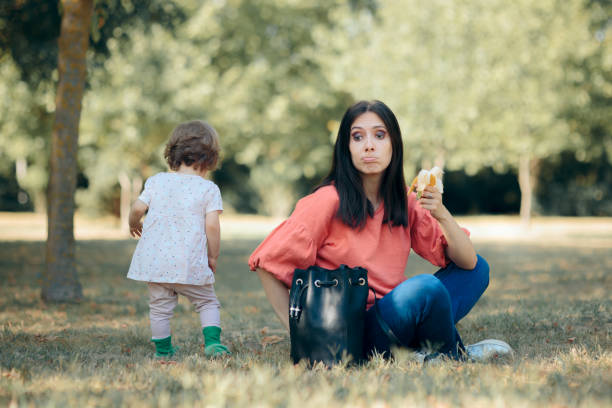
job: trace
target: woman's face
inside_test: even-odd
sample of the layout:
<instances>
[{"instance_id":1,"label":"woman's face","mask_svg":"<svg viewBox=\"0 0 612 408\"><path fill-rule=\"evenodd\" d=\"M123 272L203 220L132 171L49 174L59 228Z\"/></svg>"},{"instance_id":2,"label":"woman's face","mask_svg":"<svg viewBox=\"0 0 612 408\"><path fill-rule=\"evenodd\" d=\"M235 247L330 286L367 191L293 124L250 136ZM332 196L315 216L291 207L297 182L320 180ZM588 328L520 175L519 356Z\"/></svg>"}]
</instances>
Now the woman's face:
<instances>
[{"instance_id":1,"label":"woman's face","mask_svg":"<svg viewBox=\"0 0 612 408\"><path fill-rule=\"evenodd\" d=\"M363 175L379 175L383 173L389 165L392 157L392 148L391 139L384 123L377 114L369 111L362 114L356 118L351 126L349 148L353 164L358 171Z\"/></svg>"}]
</instances>

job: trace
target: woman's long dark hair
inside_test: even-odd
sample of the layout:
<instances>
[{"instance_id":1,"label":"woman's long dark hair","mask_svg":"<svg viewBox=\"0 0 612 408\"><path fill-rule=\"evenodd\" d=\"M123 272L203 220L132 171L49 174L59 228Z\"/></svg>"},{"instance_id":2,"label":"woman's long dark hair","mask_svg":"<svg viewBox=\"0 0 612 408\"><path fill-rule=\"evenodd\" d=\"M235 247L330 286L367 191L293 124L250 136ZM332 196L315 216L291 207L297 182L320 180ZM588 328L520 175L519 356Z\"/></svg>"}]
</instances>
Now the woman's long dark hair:
<instances>
[{"instance_id":1,"label":"woman's long dark hair","mask_svg":"<svg viewBox=\"0 0 612 408\"><path fill-rule=\"evenodd\" d=\"M403 171L403 146L400 128L396 118L392 111L382 101L360 101L348 108L342 119L335 144L331 170L328 175L315 190L326 185L334 185L338 192L340 201L337 215L344 223L353 228L361 228L365 226L367 217L375 215L372 203L366 198L360 174L353 164L349 148L351 127L356 118L366 112L372 112L379 116L386 128L391 139L392 155L390 163L382 177L379 193L384 203L384 215L383 222L388 223L392 226L408 226L406 186Z\"/></svg>"}]
</instances>

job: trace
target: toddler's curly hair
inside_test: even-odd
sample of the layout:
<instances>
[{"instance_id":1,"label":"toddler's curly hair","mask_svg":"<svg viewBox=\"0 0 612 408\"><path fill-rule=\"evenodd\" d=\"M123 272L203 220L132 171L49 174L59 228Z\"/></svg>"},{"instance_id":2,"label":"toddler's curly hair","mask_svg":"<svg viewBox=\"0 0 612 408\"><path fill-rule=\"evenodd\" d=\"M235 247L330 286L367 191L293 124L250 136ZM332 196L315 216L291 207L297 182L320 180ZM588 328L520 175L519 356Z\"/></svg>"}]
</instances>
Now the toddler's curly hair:
<instances>
[{"instance_id":1,"label":"toddler's curly hair","mask_svg":"<svg viewBox=\"0 0 612 408\"><path fill-rule=\"evenodd\" d=\"M179 125L174 129L165 148L164 157L172 170L178 170L183 163L188 166L195 165L195 170L215 170L218 161L220 148L219 145L218 135L214 128L207 123L201 120L193 120Z\"/></svg>"}]
</instances>

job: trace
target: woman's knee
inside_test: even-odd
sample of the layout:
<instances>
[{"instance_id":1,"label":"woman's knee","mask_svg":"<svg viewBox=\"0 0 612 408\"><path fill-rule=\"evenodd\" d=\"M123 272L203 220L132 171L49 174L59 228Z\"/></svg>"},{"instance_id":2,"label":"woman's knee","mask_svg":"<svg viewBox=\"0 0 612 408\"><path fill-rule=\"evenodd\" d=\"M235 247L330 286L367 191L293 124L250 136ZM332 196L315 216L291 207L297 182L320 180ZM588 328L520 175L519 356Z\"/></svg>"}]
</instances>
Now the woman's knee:
<instances>
[{"instance_id":1,"label":"woman's knee","mask_svg":"<svg viewBox=\"0 0 612 408\"><path fill-rule=\"evenodd\" d=\"M490 281L490 270L488 262L481 256L477 255L478 260L473 272L474 274L474 278L482 288L483 293L488 286Z\"/></svg>"},{"instance_id":2,"label":"woman's knee","mask_svg":"<svg viewBox=\"0 0 612 408\"><path fill-rule=\"evenodd\" d=\"M379 309L386 322L394 329L397 329L400 334L412 327L413 328L429 316L433 315L440 316L444 315L451 316L452 306L450 296L445 286L439 279L432 275L423 274L413 277L403 282L394 289L379 302Z\"/></svg>"},{"instance_id":3,"label":"woman's knee","mask_svg":"<svg viewBox=\"0 0 612 408\"><path fill-rule=\"evenodd\" d=\"M439 279L432 275L426 274L421 274L405 281L396 288L393 292L397 292L395 297L405 301L409 301L421 298L421 299L436 302L442 299L448 299L449 296L446 288Z\"/></svg>"}]
</instances>

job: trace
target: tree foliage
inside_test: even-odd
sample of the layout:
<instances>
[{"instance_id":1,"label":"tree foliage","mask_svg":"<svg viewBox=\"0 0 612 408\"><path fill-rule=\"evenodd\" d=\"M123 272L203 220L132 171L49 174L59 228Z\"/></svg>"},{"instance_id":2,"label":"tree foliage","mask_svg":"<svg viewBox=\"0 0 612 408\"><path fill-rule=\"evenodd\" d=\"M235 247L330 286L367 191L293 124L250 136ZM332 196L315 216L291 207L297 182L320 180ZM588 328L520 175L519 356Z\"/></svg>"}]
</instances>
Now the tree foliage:
<instances>
[{"instance_id":1,"label":"tree foliage","mask_svg":"<svg viewBox=\"0 0 612 408\"><path fill-rule=\"evenodd\" d=\"M91 153L110 157L86 168L93 189L83 194L83 200L95 200L96 191L106 190L115 183L111 176L121 171L146 177L166 167L159 160L161 146L170 131L179 121L202 117L218 129L228 166L223 165L215 177L246 195L242 196L228 191L228 205L240 208L256 208L270 214L287 214L296 199L295 185L314 183L329 166L331 148L327 123L330 117L339 116L347 101L328 85L317 63L315 43L312 37L312 27L331 25L322 3L305 5L287 1L262 1L256 5L246 0L225 3L208 3L193 9L187 22L172 35L160 27L152 26L148 35L139 26L125 31L126 42L109 42L110 55L104 70L94 74L91 83L101 91L89 93L86 102L83 144L92 147ZM249 188L240 188L239 184L247 184Z\"/></svg>"},{"instance_id":2,"label":"tree foliage","mask_svg":"<svg viewBox=\"0 0 612 408\"><path fill-rule=\"evenodd\" d=\"M88 79L81 124L79 170L86 187L77 191L77 203L81 209L116 212L137 194L143 179L165 168L160 153L170 130L179 122L195 118L207 119L220 132L224 161L213 177L221 186L228 209L282 215L326 173L330 165L332 139L343 110L355 99L383 99L398 115L405 139L408 178L419 168L441 163L449 170L491 175L487 169L516 172L520 162L535 170L554 165L560 151L570 152L578 163L600 163L610 152L610 70L609 1L479 1L383 2L365 1L299 2L284 0L198 2L194 0L158 1L97 0L94 5L89 36ZM1 168L4 175L17 173L19 183L40 205L46 187L47 159L39 153L47 148L54 110L58 25L60 13L56 0L13 0L0 5L0 155L10 163ZM548 170L532 175L525 180L550 179ZM555 200L540 200L547 207Z\"/></svg>"},{"instance_id":3,"label":"tree foliage","mask_svg":"<svg viewBox=\"0 0 612 408\"><path fill-rule=\"evenodd\" d=\"M498 1L433 1L425 3L407 0L381 3L376 15L365 11L356 18L347 17L348 12L338 13L338 33L345 32L347 36L335 35L335 58L325 57L330 78L337 88L351 91L356 98L376 98L386 100L396 112L403 127L407 156L415 165L428 167L433 163L444 164L451 169L462 168L472 174L485 166L492 166L501 171L507 168L534 168L534 160L556 154L565 147L583 143L581 136L571 132L559 114L564 101L573 98L572 88L568 86L565 65L570 55L581 60L595 45L588 31L588 19L579 0L559 2L555 0L506 2ZM531 197L529 173L520 178L524 197Z\"/></svg>"},{"instance_id":4,"label":"tree foliage","mask_svg":"<svg viewBox=\"0 0 612 408\"><path fill-rule=\"evenodd\" d=\"M57 43L60 31L61 5L57 0L11 0L3 2L0 6L0 68L3 72L0 89L5 91L0 94L0 141L1 153L23 170L17 174L18 184L33 196L36 208L41 212L46 207L45 192L48 175L49 139L55 108L55 90L58 79L57 69L58 53ZM148 0L139 2L112 0L99 0L94 2L94 8L88 23L89 52L88 59L88 68L90 72L104 71L104 63L109 54L108 42L125 40L124 30L140 22L140 27L146 34L151 25L160 25L171 31L185 19L184 10L173 1Z\"/></svg>"}]
</instances>

